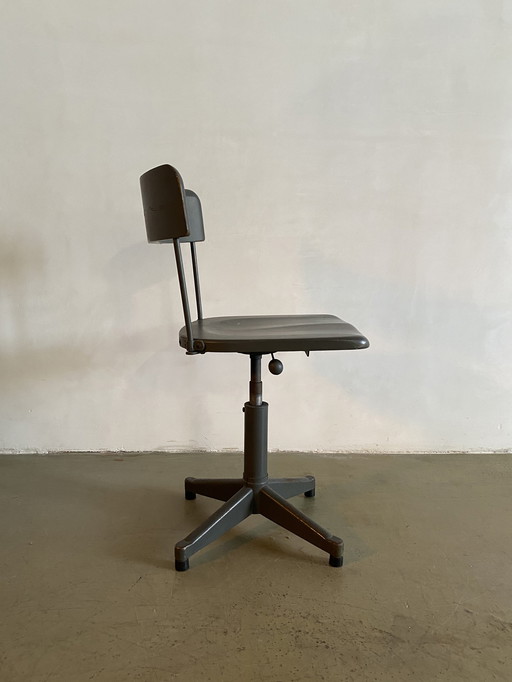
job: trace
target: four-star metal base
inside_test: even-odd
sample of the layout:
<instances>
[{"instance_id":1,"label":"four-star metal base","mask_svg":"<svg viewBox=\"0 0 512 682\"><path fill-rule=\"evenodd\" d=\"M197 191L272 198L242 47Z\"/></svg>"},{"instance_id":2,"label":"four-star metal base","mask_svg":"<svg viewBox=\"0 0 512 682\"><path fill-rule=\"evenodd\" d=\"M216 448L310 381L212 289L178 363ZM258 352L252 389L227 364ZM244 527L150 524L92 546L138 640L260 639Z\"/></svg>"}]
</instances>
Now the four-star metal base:
<instances>
[{"instance_id":1,"label":"four-star metal base","mask_svg":"<svg viewBox=\"0 0 512 682\"><path fill-rule=\"evenodd\" d=\"M315 480L313 476L273 479L268 477L267 460L268 404L262 401L261 354L251 354L250 400L244 406L245 419L244 456L244 473L241 479L209 479L185 478L185 498L191 500L198 494L224 501L223 505L195 530L175 545L175 559L176 571L188 570L190 557L252 514L260 514L326 552L330 555L329 565L338 567L343 565L343 541L313 521L286 500L290 497L303 493L307 498L315 495Z\"/></svg>"}]
</instances>

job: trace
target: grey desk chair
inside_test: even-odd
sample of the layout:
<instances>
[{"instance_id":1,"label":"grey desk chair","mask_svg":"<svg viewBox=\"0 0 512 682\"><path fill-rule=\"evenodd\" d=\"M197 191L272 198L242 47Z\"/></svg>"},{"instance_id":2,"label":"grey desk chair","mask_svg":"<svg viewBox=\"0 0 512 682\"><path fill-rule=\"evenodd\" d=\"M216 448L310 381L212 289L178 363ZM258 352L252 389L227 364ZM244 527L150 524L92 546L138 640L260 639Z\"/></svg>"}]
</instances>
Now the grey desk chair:
<instances>
[{"instance_id":1,"label":"grey desk chair","mask_svg":"<svg viewBox=\"0 0 512 682\"><path fill-rule=\"evenodd\" d=\"M244 470L241 478L217 479L185 478L185 498L191 500L199 494L223 501L223 505L199 527L175 546L175 566L178 571L188 570L191 556L253 513L259 513L328 553L330 566L340 567L343 563L343 541L318 525L288 502L287 498L300 494L310 497L315 496L315 480L313 476L294 478L269 478L267 471L267 423L268 405L262 398L261 364L262 354L272 354L268 369L274 374L280 374L283 368L281 361L272 356L278 351L303 351L340 350L368 348L369 342L356 328L332 315L304 315L224 317L203 318L195 244L205 239L200 201L196 193L185 189L179 173L169 165L161 165L141 175L141 187L148 242L173 243L178 274L185 325L179 332L179 342L189 355L216 352L244 353L250 356L249 400L243 407L245 422L244 445ZM197 320L193 321L191 317L181 250L181 243L190 243L197 314Z\"/></svg>"}]
</instances>

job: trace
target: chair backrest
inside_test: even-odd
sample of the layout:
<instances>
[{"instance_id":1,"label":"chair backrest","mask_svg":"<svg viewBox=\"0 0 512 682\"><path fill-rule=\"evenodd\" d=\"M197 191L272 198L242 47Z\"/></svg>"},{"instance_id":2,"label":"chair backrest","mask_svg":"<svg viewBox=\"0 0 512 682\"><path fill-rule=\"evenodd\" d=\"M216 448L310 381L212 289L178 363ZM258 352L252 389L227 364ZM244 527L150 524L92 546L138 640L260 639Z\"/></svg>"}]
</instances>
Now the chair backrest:
<instances>
[{"instance_id":1,"label":"chair backrest","mask_svg":"<svg viewBox=\"0 0 512 682\"><path fill-rule=\"evenodd\" d=\"M143 206L148 242L153 243L173 243L180 287L182 303L187 333L187 352L195 353L190 314L185 274L180 247L181 243L190 243L197 314L198 320L203 318L195 242L205 240L201 206L199 198L193 191L184 188L182 179L178 171L170 165L166 164L152 169L143 174L140 179Z\"/></svg>"}]
</instances>

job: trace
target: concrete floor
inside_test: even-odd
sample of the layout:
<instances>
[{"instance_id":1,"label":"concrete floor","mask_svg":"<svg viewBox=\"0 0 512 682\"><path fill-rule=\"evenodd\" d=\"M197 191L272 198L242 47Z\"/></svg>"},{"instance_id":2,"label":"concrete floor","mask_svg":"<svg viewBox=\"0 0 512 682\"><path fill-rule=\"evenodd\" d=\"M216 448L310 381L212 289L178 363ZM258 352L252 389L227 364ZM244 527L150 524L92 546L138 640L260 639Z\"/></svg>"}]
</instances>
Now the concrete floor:
<instances>
[{"instance_id":1,"label":"concrete floor","mask_svg":"<svg viewBox=\"0 0 512 682\"><path fill-rule=\"evenodd\" d=\"M128 680L191 682L345 680L487 681L512 679L512 457L508 455L359 456L271 455L272 475L317 475L317 498L294 497L298 507L345 539L345 567L329 568L326 555L256 515L193 558L187 573L174 572L172 546L220 504L206 498L184 501L181 480L186 476L234 476L240 474L241 458L235 455L71 455L57 456L7 456L0 459L1 578L0 677L2 681L124 682Z\"/></svg>"}]
</instances>

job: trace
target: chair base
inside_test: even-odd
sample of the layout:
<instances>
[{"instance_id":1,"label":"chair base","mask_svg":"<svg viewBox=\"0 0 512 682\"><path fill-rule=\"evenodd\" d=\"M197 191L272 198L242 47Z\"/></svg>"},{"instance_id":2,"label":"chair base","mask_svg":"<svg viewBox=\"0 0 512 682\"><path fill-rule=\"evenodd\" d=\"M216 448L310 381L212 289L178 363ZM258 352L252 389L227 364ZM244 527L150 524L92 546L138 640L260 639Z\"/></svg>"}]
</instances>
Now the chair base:
<instances>
[{"instance_id":1,"label":"chair base","mask_svg":"<svg viewBox=\"0 0 512 682\"><path fill-rule=\"evenodd\" d=\"M175 545L176 571L187 571L190 557L252 514L260 514L329 554L329 565L339 568L343 563L343 541L314 522L288 502L287 498L303 493L307 497L315 496L315 480L313 476L294 478L269 478L267 471L268 404L262 400L261 363L261 353L250 353L251 377L249 385L249 402L244 403L244 471L242 479L207 479L185 478L185 498L191 500L199 494L222 501L225 503L195 530Z\"/></svg>"},{"instance_id":2,"label":"chair base","mask_svg":"<svg viewBox=\"0 0 512 682\"><path fill-rule=\"evenodd\" d=\"M315 480L313 476L296 478L269 478L257 484L252 484L242 479L207 479L189 478L185 479L185 497L190 500L195 498L197 494L224 501L223 505L195 530L175 545L175 563L177 571L186 571L189 567L189 558L252 514L260 514L329 554L329 566L339 567L343 565L343 541L317 524L287 501L287 498L303 493L307 498L315 495Z\"/></svg>"}]
</instances>

